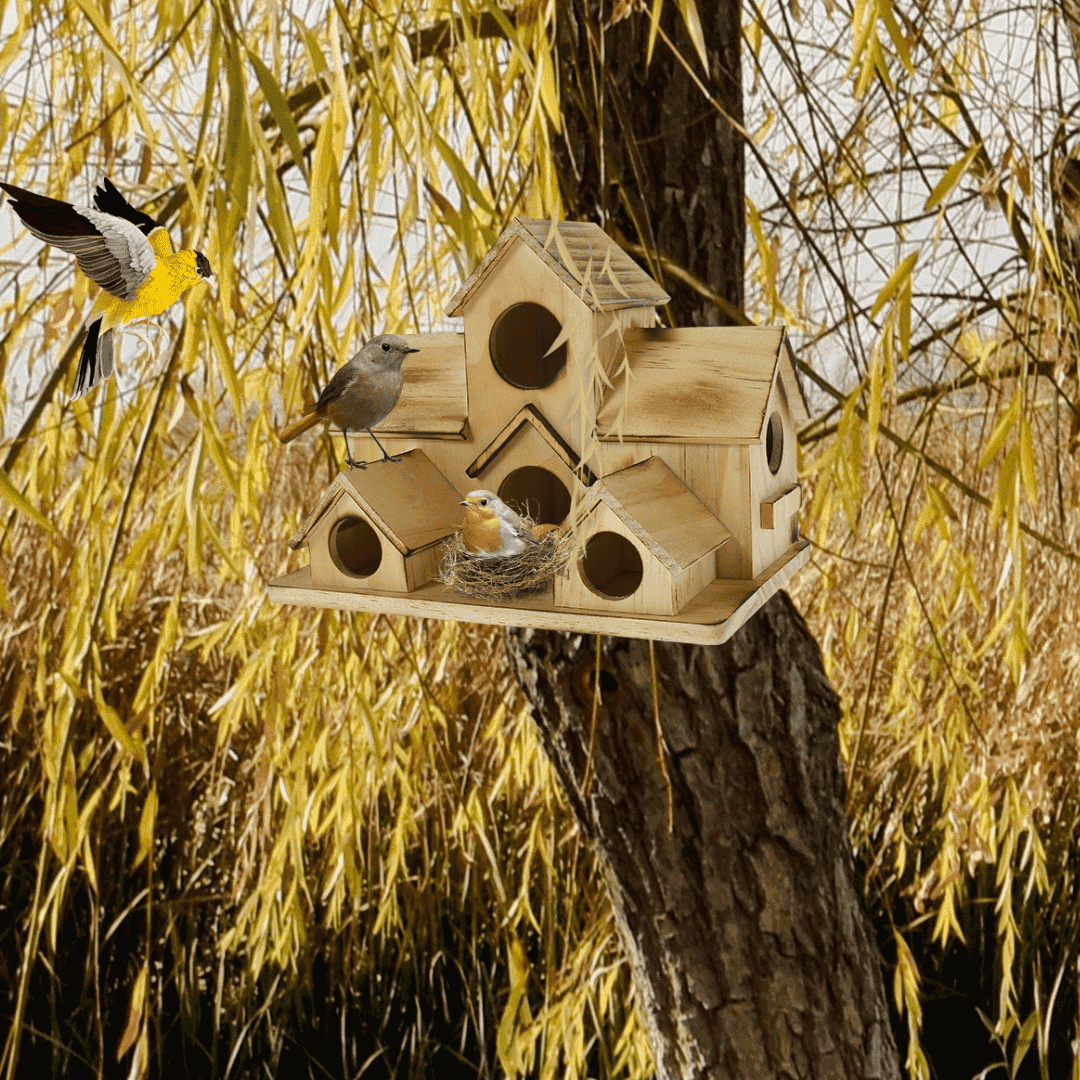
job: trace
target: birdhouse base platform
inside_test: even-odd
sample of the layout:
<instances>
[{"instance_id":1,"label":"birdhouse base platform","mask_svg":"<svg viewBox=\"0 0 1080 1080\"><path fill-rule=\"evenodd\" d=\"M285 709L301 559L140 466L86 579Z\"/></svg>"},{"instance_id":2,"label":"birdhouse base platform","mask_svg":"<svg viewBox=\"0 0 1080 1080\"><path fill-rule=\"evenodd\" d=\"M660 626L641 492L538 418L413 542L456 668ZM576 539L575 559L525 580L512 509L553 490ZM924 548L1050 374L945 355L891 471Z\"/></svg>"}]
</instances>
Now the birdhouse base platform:
<instances>
[{"instance_id":1,"label":"birdhouse base platform","mask_svg":"<svg viewBox=\"0 0 1080 1080\"><path fill-rule=\"evenodd\" d=\"M714 646L727 640L810 559L810 544L802 539L755 579L716 579L673 616L607 613L553 607L553 589L510 601L481 601L463 595L438 582L430 582L409 593L313 588L310 567L304 567L268 582L268 598L279 603L467 622L608 635Z\"/></svg>"}]
</instances>

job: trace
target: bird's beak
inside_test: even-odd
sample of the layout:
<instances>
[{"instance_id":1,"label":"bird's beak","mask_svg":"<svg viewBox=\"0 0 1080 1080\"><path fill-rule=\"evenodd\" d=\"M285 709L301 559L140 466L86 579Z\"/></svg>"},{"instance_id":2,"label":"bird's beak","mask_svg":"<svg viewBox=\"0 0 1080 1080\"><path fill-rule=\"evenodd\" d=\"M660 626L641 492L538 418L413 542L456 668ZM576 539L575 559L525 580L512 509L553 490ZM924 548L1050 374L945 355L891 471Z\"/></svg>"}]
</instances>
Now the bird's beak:
<instances>
[{"instance_id":1,"label":"bird's beak","mask_svg":"<svg viewBox=\"0 0 1080 1080\"><path fill-rule=\"evenodd\" d=\"M420 351L420 348L410 347L406 347L405 352L410 353L415 353Z\"/></svg>"},{"instance_id":2,"label":"bird's beak","mask_svg":"<svg viewBox=\"0 0 1080 1080\"><path fill-rule=\"evenodd\" d=\"M467 507L471 505L467 500L463 500L458 504Z\"/></svg>"}]
</instances>

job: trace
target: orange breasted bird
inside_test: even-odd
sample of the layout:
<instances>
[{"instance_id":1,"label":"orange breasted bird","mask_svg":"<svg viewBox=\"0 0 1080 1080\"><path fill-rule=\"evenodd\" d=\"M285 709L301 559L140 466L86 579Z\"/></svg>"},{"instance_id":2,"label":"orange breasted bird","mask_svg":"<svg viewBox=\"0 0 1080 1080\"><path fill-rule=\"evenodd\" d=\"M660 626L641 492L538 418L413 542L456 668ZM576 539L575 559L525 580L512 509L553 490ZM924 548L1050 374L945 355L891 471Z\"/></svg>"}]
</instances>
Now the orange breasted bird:
<instances>
[{"instance_id":1,"label":"orange breasted bird","mask_svg":"<svg viewBox=\"0 0 1080 1080\"><path fill-rule=\"evenodd\" d=\"M402 363L408 355L419 351L400 336L387 334L370 339L328 382L314 406L300 419L285 427L279 434L279 440L285 444L323 420L340 429L345 439L346 461L350 468L364 468L367 463L357 462L352 457L348 442L348 431L364 431L372 437L383 454L383 460L394 462L400 460L389 455L371 429L390 413L398 401L403 385Z\"/></svg>"},{"instance_id":2,"label":"orange breasted bird","mask_svg":"<svg viewBox=\"0 0 1080 1080\"><path fill-rule=\"evenodd\" d=\"M8 194L12 208L33 235L74 255L81 270L102 289L87 319L87 330L74 385L73 398L81 397L113 372L113 329L163 313L192 286L214 276L206 256L195 250L174 251L167 230L152 218L131 206L107 177L94 194L94 207L71 204L0 182L0 188Z\"/></svg>"},{"instance_id":3,"label":"orange breasted bird","mask_svg":"<svg viewBox=\"0 0 1080 1080\"><path fill-rule=\"evenodd\" d=\"M464 545L472 553L482 558L500 558L519 554L539 543L537 537L520 516L489 490L476 490L468 494L461 504L466 508L461 534Z\"/></svg>"}]
</instances>

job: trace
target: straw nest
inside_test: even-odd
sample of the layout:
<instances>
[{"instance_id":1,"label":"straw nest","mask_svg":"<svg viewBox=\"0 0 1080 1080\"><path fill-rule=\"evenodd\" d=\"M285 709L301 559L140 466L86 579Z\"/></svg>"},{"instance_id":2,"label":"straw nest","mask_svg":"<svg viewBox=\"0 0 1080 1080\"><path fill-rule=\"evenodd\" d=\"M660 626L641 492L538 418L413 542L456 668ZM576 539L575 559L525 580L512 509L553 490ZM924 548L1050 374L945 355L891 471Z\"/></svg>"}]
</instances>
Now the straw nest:
<instances>
[{"instance_id":1,"label":"straw nest","mask_svg":"<svg viewBox=\"0 0 1080 1080\"><path fill-rule=\"evenodd\" d=\"M465 595L488 600L507 600L539 591L552 581L556 573L564 572L576 546L571 532L552 529L541 538L538 545L516 555L497 558L485 558L475 555L464 544L459 532L443 540L440 565L440 580ZM522 518L530 528L535 524L527 518Z\"/></svg>"}]
</instances>

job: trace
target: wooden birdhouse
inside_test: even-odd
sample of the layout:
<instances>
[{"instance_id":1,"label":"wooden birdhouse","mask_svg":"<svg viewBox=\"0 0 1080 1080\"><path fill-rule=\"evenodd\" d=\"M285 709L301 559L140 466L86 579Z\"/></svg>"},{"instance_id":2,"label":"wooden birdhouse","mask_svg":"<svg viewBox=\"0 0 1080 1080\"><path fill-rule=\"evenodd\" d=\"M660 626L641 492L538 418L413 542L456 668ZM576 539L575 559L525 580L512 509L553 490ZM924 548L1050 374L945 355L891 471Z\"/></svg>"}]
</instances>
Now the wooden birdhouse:
<instances>
[{"instance_id":1,"label":"wooden birdhouse","mask_svg":"<svg viewBox=\"0 0 1080 1080\"><path fill-rule=\"evenodd\" d=\"M438 576L438 544L458 527L461 515L460 496L421 450L412 450L396 462L381 461L339 474L291 539L291 548L308 547L310 556L310 583L313 588L331 590L356 589L412 592Z\"/></svg>"},{"instance_id":2,"label":"wooden birdhouse","mask_svg":"<svg viewBox=\"0 0 1080 1080\"><path fill-rule=\"evenodd\" d=\"M810 416L783 327L662 329L655 324L668 295L596 225L515 219L453 297L446 314L464 319L464 334L408 335L417 352L404 366L405 387L395 410L374 430L390 452L406 458L342 473L329 487L292 541L310 549L310 565L269 583L273 600L442 618L705 643L723 642L808 559L808 544L798 537L800 500L796 432ZM546 591L511 601L477 601L438 581L439 542L462 524L461 497L477 487L493 491L522 514L572 530L577 554ZM364 443L375 444L356 434L349 436L355 455Z\"/></svg>"}]
</instances>

